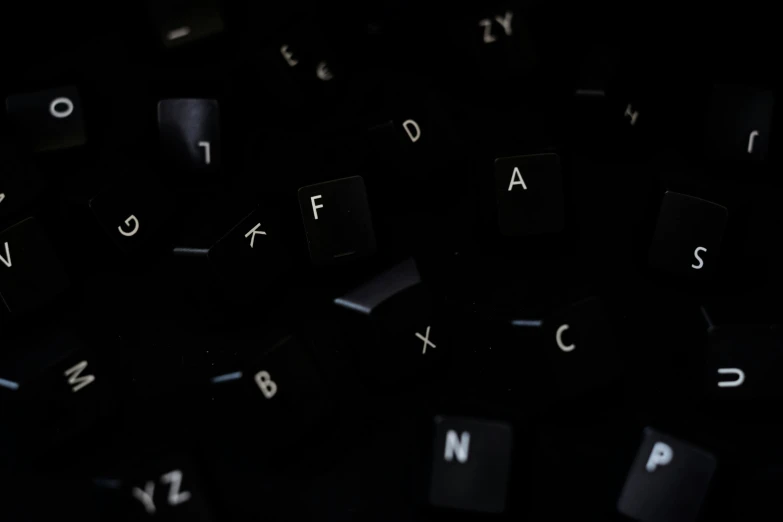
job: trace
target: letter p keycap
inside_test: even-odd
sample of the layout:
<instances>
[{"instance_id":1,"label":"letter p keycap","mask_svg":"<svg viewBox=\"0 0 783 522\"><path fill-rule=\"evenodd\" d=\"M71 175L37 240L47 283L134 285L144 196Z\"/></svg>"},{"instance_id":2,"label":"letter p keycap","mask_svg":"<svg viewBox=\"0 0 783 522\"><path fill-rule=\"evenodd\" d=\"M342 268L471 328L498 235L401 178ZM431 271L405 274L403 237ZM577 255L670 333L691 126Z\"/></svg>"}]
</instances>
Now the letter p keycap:
<instances>
[{"instance_id":1,"label":"letter p keycap","mask_svg":"<svg viewBox=\"0 0 783 522\"><path fill-rule=\"evenodd\" d=\"M645 522L693 522L697 519L716 467L716 460L712 455L693 445L658 432L650 428L645 428L643 440L628 474L617 505L618 511L631 518Z\"/></svg>"}]
</instances>

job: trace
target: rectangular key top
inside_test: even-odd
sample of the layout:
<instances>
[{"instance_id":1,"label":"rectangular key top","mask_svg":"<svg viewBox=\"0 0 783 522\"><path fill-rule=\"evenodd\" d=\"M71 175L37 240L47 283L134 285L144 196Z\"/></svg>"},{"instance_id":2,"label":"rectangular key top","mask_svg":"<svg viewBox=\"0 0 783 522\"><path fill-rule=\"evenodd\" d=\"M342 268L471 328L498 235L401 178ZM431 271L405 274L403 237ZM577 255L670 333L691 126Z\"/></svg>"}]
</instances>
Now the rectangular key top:
<instances>
[{"instance_id":1,"label":"rectangular key top","mask_svg":"<svg viewBox=\"0 0 783 522\"><path fill-rule=\"evenodd\" d=\"M499 158L495 160L495 181L498 210L498 223L501 234L505 236L519 236L561 232L564 227L564 206L563 185L559 159L556 154L538 154L534 155Z\"/></svg>"},{"instance_id":2,"label":"rectangular key top","mask_svg":"<svg viewBox=\"0 0 783 522\"><path fill-rule=\"evenodd\" d=\"M721 86L714 90L709 111L706 142L708 155L714 159L726 159L744 162L763 162L767 157L769 148L774 98L773 91L738 87Z\"/></svg>"},{"instance_id":3,"label":"rectangular key top","mask_svg":"<svg viewBox=\"0 0 783 522\"><path fill-rule=\"evenodd\" d=\"M13 149L6 144L0 144L0 219L21 210L33 202L42 188L43 183L31 165L21 160Z\"/></svg>"},{"instance_id":4,"label":"rectangular key top","mask_svg":"<svg viewBox=\"0 0 783 522\"><path fill-rule=\"evenodd\" d=\"M579 395L592 388L606 386L617 369L617 358L614 352L614 339L601 300L594 296L575 304L557 313L545 321L545 344L548 358L554 371L559 390L565 395Z\"/></svg>"},{"instance_id":5,"label":"rectangular key top","mask_svg":"<svg viewBox=\"0 0 783 522\"><path fill-rule=\"evenodd\" d=\"M710 329L708 336L708 347L706 363L705 391L708 396L720 400L745 399L766 399L778 397L783 393L777 377L781 370L781 361L778 355L779 347L771 328L766 326L725 325Z\"/></svg>"},{"instance_id":6,"label":"rectangular key top","mask_svg":"<svg viewBox=\"0 0 783 522\"><path fill-rule=\"evenodd\" d=\"M23 313L48 303L67 288L69 284L68 278L51 245L34 218L30 217L16 224L0 233L0 296L8 310L14 314Z\"/></svg>"},{"instance_id":7,"label":"rectangular key top","mask_svg":"<svg viewBox=\"0 0 783 522\"><path fill-rule=\"evenodd\" d=\"M649 253L649 263L654 268L695 280L705 280L714 274L717 268L720 247L729 212L725 207L693 196L668 191L664 196L660 209L657 223Z\"/></svg>"},{"instance_id":8,"label":"rectangular key top","mask_svg":"<svg viewBox=\"0 0 783 522\"><path fill-rule=\"evenodd\" d=\"M693 522L697 518L716 467L716 460L712 455L692 445L651 429L647 428L637 456L629 472L618 503L618 510L625 515L644 522Z\"/></svg>"},{"instance_id":9,"label":"rectangular key top","mask_svg":"<svg viewBox=\"0 0 783 522\"><path fill-rule=\"evenodd\" d=\"M161 42L167 48L179 47L219 33L223 30L224 25L216 0L156 0L150 3L154 18L156 19Z\"/></svg>"},{"instance_id":10,"label":"rectangular key top","mask_svg":"<svg viewBox=\"0 0 783 522\"><path fill-rule=\"evenodd\" d=\"M502 513L505 509L513 439L511 427L505 423L468 418L439 416L434 419L435 429L433 444L432 470L429 494L429 502L434 506L486 513Z\"/></svg>"},{"instance_id":11,"label":"rectangular key top","mask_svg":"<svg viewBox=\"0 0 783 522\"><path fill-rule=\"evenodd\" d=\"M5 102L10 121L34 151L42 151L62 149L83 145L86 141L82 103L77 89L74 85L34 92L9 96Z\"/></svg>"},{"instance_id":12,"label":"rectangular key top","mask_svg":"<svg viewBox=\"0 0 783 522\"><path fill-rule=\"evenodd\" d=\"M300 206L307 237L311 260L315 265L326 265L339 263L370 256L375 253L376 244L370 211L363 179L359 175L300 188L298 192Z\"/></svg>"},{"instance_id":13,"label":"rectangular key top","mask_svg":"<svg viewBox=\"0 0 783 522\"><path fill-rule=\"evenodd\" d=\"M218 101L211 99L168 99L158 102L158 121L162 159L170 166L180 171L190 172L217 173L221 164L221 143Z\"/></svg>"}]
</instances>

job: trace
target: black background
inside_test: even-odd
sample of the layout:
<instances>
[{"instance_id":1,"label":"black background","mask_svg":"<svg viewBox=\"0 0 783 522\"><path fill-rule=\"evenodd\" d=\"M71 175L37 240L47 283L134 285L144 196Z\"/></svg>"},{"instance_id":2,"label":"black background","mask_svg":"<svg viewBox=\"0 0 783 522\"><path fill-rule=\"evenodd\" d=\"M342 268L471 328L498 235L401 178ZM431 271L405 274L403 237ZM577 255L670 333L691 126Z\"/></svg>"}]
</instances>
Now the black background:
<instances>
[{"instance_id":1,"label":"black background","mask_svg":"<svg viewBox=\"0 0 783 522\"><path fill-rule=\"evenodd\" d=\"M113 372L106 406L93 426L64 441L36 428L49 407L28 399L2 402L2 500L10 520L112 508L89 484L97 476L126 476L140 457L186 452L202 472L206 492L219 519L411 520L455 516L428 511L425 505L432 416L437 413L508 420L516 430L508 515L533 521L572 517L619 521L615 501L645 425L684 439L715 454L719 466L703 517L708 520L757 520L771 509L781 481L778 404L759 400L741 404L705 402L700 392L707 332L699 307L704 305L715 324L775 324L780 312L779 140L774 126L768 162L758 167L711 161L703 155L706 112L714 83L776 89L778 34L773 14L749 2L726 9L649 2L631 5L531 1L512 6L528 33L508 50L512 58L482 60L478 20L508 7L378 3L372 6L224 2L224 34L180 49L164 51L147 7L141 3L58 5L30 1L4 6L2 96L73 84L80 88L88 142L85 147L27 158L46 183L34 204L2 218L1 229L33 214L43 224L71 278L72 288L54 304L24 318L1 318L0 370L36 379L72 347L56 341L64 331L82 340ZM428 284L471 334L433 374L369 385L342 347L346 329L332 318L330 300L389 265L413 254ZM333 400L325 419L311 431L292 433L288 445L274 445L255 435L264 425L241 400L213 401L207 377L228 371L292 333L302 337ZM567 401L559 400L535 332L510 333L500 325L514 318L539 319L592 294L604 298L618 345L622 373L587 395ZM379 247L376 258L353 268L311 269L295 191L301 186L357 174L365 178ZM657 208L666 189L702 197L730 209L718 279L699 287L648 270L645 264ZM171 247L207 248L259 204L275 210L293 260L290 273L249 303L228 300L204 259L171 256ZM560 236L504 239L495 234L493 159L552 150L560 155L566 194L566 232ZM184 178L158 162L156 104L164 97L216 97L220 103L224 170L219 179ZM121 257L89 212L86 202L108 184L153 178L167 186L175 217L172 232L145 256ZM426 150L393 157L374 155L367 129L409 112L433 138ZM326 90L288 76L276 49L297 34L302 48L334 57L336 79ZM586 54L603 48L614 66L605 104L574 99ZM641 112L633 129L621 115L629 102ZM13 143L13 132L1 118L0 127Z\"/></svg>"}]
</instances>

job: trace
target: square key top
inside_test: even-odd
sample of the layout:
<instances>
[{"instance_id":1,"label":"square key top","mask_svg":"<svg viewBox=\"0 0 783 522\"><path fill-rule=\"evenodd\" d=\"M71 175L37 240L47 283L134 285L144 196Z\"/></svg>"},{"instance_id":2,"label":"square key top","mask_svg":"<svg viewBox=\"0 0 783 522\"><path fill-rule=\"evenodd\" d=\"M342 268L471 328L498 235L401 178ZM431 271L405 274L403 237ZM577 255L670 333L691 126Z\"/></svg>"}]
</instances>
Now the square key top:
<instances>
[{"instance_id":1,"label":"square key top","mask_svg":"<svg viewBox=\"0 0 783 522\"><path fill-rule=\"evenodd\" d=\"M36 151L43 151L68 148L83 145L86 140L83 119L82 103L76 87L67 86L31 93L14 95L7 97L6 106L10 121L20 132L31 148Z\"/></svg>"},{"instance_id":2,"label":"square key top","mask_svg":"<svg viewBox=\"0 0 783 522\"><path fill-rule=\"evenodd\" d=\"M558 155L552 153L501 158L495 159L495 180L498 211L498 223L501 234L505 236L519 236L561 232L564 227L564 206L563 185Z\"/></svg>"},{"instance_id":3,"label":"square key top","mask_svg":"<svg viewBox=\"0 0 783 522\"><path fill-rule=\"evenodd\" d=\"M741 399L758 400L777 398L783 393L777 376L783 371L783 359L781 359L778 340L769 326L757 325L722 325L710 329L708 333L708 349L705 360L705 394L716 400L737 400Z\"/></svg>"},{"instance_id":4,"label":"square key top","mask_svg":"<svg viewBox=\"0 0 783 522\"><path fill-rule=\"evenodd\" d=\"M376 242L364 182L359 175L300 188L298 192L301 211L306 232L311 259L314 265L330 265L370 256L376 252Z\"/></svg>"},{"instance_id":5,"label":"square key top","mask_svg":"<svg viewBox=\"0 0 783 522\"><path fill-rule=\"evenodd\" d=\"M716 159L727 159L748 162L761 162L765 160L769 149L774 98L772 91L738 87L722 86L714 90L709 111L707 130L707 152L710 157Z\"/></svg>"},{"instance_id":6,"label":"square key top","mask_svg":"<svg viewBox=\"0 0 783 522\"><path fill-rule=\"evenodd\" d=\"M208 259L222 279L234 292L246 295L261 295L260 290L277 282L288 269L290 261L285 249L281 245L279 228L271 213L261 208L256 208L244 218L208 250Z\"/></svg>"},{"instance_id":7,"label":"square key top","mask_svg":"<svg viewBox=\"0 0 783 522\"><path fill-rule=\"evenodd\" d=\"M138 251L166 232L169 218L175 204L174 198L155 182L141 179L126 178L124 183L108 188L89 201L89 207L104 230L114 243L125 253Z\"/></svg>"},{"instance_id":8,"label":"square key top","mask_svg":"<svg viewBox=\"0 0 783 522\"><path fill-rule=\"evenodd\" d=\"M0 233L0 297L9 311L15 314L22 313L47 303L68 287L68 278L51 245L34 218L30 217L5 230Z\"/></svg>"},{"instance_id":9,"label":"square key top","mask_svg":"<svg viewBox=\"0 0 783 522\"><path fill-rule=\"evenodd\" d=\"M615 375L618 366L611 326L600 298L592 297L572 305L548 318L544 321L545 341L547 356L555 373L556 384L561 394L568 396L580 395L590 389L607 385Z\"/></svg>"},{"instance_id":10,"label":"square key top","mask_svg":"<svg viewBox=\"0 0 783 522\"><path fill-rule=\"evenodd\" d=\"M198 171L208 173L217 172L221 163L221 140L219 122L219 108L217 100L205 99L169 99L158 102L158 122L162 158L168 165L181 171L191 172Z\"/></svg>"},{"instance_id":11,"label":"square key top","mask_svg":"<svg viewBox=\"0 0 783 522\"><path fill-rule=\"evenodd\" d=\"M513 436L511 427L505 423L468 418L439 416L434 419L435 437L433 443L432 467L429 500L433 506L487 513L502 513L505 509Z\"/></svg>"},{"instance_id":12,"label":"square key top","mask_svg":"<svg viewBox=\"0 0 783 522\"><path fill-rule=\"evenodd\" d=\"M724 231L729 214L725 207L702 199L674 192L668 191L663 198L653 239L649 252L649 262L652 267L677 275L684 276L694 280L706 280L716 271L719 252Z\"/></svg>"},{"instance_id":13,"label":"square key top","mask_svg":"<svg viewBox=\"0 0 783 522\"><path fill-rule=\"evenodd\" d=\"M716 466L716 460L712 455L698 448L669 436L657 432L650 428L646 428L643 441L636 458L629 472L618 503L618 510L625 515L644 522L691 522L696 520Z\"/></svg>"}]
</instances>

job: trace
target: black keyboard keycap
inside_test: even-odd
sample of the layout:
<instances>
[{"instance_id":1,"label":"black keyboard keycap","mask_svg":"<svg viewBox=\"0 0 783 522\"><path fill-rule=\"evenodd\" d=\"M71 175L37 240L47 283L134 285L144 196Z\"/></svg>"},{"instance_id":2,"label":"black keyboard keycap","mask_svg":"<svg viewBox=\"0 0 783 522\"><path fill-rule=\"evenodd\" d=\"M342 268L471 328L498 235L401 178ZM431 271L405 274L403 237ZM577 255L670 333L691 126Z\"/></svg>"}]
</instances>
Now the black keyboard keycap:
<instances>
[{"instance_id":1,"label":"black keyboard keycap","mask_svg":"<svg viewBox=\"0 0 783 522\"><path fill-rule=\"evenodd\" d=\"M30 147L36 151L43 151L68 148L83 145L86 141L83 117L83 107L77 88L73 86L65 87L9 96L5 102L10 121Z\"/></svg>"},{"instance_id":2,"label":"black keyboard keycap","mask_svg":"<svg viewBox=\"0 0 783 522\"><path fill-rule=\"evenodd\" d=\"M534 155L499 158L495 160L495 183L498 208L498 223L501 234L505 236L522 236L535 234L558 233L564 229L564 204L563 185L559 157L555 154L538 154Z\"/></svg>"},{"instance_id":3,"label":"black keyboard keycap","mask_svg":"<svg viewBox=\"0 0 783 522\"><path fill-rule=\"evenodd\" d=\"M153 520L176 521L182 520L207 522L213 519L210 514L211 509L200 477L190 459L179 455L135 464L134 468L122 482L122 492L124 496L121 502L113 506L117 511L114 516L127 516L129 520Z\"/></svg>"},{"instance_id":4,"label":"black keyboard keycap","mask_svg":"<svg viewBox=\"0 0 783 522\"><path fill-rule=\"evenodd\" d=\"M457 321L449 317L444 307L434 297L426 285L422 283L417 267L412 259L408 259L345 295L335 300L335 304L347 312L345 316L345 336L355 353L362 374L373 382L386 384L390 378L396 382L406 377L412 377L424 370L432 368L448 354L454 338Z\"/></svg>"},{"instance_id":5,"label":"black keyboard keycap","mask_svg":"<svg viewBox=\"0 0 783 522\"><path fill-rule=\"evenodd\" d=\"M5 145L0 145L0 218L16 213L33 203L43 187L41 179L32 167L19 159L16 153L9 147Z\"/></svg>"},{"instance_id":6,"label":"black keyboard keycap","mask_svg":"<svg viewBox=\"0 0 783 522\"><path fill-rule=\"evenodd\" d=\"M781 396L783 389L778 382L777 377L783 369L778 353L780 346L771 328L762 326L725 325L710 329L708 336L708 349L705 367L705 391L708 396L718 399L770 399Z\"/></svg>"},{"instance_id":7,"label":"black keyboard keycap","mask_svg":"<svg viewBox=\"0 0 783 522\"><path fill-rule=\"evenodd\" d=\"M554 371L558 389L565 395L576 395L593 388L607 384L617 369L617 362L612 331L601 300L594 296L573 305L547 319L544 325L545 345L549 360Z\"/></svg>"},{"instance_id":8,"label":"black keyboard keycap","mask_svg":"<svg viewBox=\"0 0 783 522\"><path fill-rule=\"evenodd\" d=\"M106 420L110 413L116 410L114 386L120 381L112 363L107 362L107 351L90 349L82 339L71 333L60 333L49 340L32 354L21 370L22 374L16 377L19 387L14 397L23 410L17 428L21 430L24 443L37 453L62 442L89 435L90 430L96 426L99 418ZM104 349L115 349L116 345L100 347Z\"/></svg>"},{"instance_id":9,"label":"black keyboard keycap","mask_svg":"<svg viewBox=\"0 0 783 522\"><path fill-rule=\"evenodd\" d=\"M126 254L138 251L164 235L167 227L169 217L175 204L173 199L157 182L128 178L125 183L118 184L106 189L89 201L89 206L98 221L112 241Z\"/></svg>"},{"instance_id":10,"label":"black keyboard keycap","mask_svg":"<svg viewBox=\"0 0 783 522\"><path fill-rule=\"evenodd\" d=\"M173 168L188 173L196 173L213 174L219 171L221 163L221 142L218 101L209 99L169 99L158 102L158 121L162 156L164 161Z\"/></svg>"},{"instance_id":11,"label":"black keyboard keycap","mask_svg":"<svg viewBox=\"0 0 783 522\"><path fill-rule=\"evenodd\" d=\"M486 513L502 513L506 507L506 498L510 471L513 436L512 428L505 423L468 418L437 416L434 421L434 436L429 498L430 504L439 507Z\"/></svg>"},{"instance_id":12,"label":"black keyboard keycap","mask_svg":"<svg viewBox=\"0 0 783 522\"><path fill-rule=\"evenodd\" d=\"M716 467L716 460L712 455L687 443L648 428L644 431L644 438L635 460L630 470L618 502L618 510L622 513L642 522L693 522L697 518Z\"/></svg>"},{"instance_id":13,"label":"black keyboard keycap","mask_svg":"<svg viewBox=\"0 0 783 522\"><path fill-rule=\"evenodd\" d=\"M308 186L299 189L299 203L306 232L311 260L315 265L327 265L351 261L373 255L376 249L376 241L364 182L360 175Z\"/></svg>"},{"instance_id":14,"label":"black keyboard keycap","mask_svg":"<svg viewBox=\"0 0 783 522\"><path fill-rule=\"evenodd\" d=\"M763 162L769 153L774 96L772 91L731 86L722 86L714 89L709 112L707 128L707 152L712 159L721 160L732 160L746 162Z\"/></svg>"},{"instance_id":15,"label":"black keyboard keycap","mask_svg":"<svg viewBox=\"0 0 783 522\"><path fill-rule=\"evenodd\" d=\"M208 250L208 257L210 262L230 290L246 295L255 293L276 282L281 275L288 270L289 257L280 242L280 231L275 221L269 213L259 207L247 216Z\"/></svg>"},{"instance_id":16,"label":"black keyboard keycap","mask_svg":"<svg viewBox=\"0 0 783 522\"><path fill-rule=\"evenodd\" d=\"M249 365L244 379L253 405L253 419L263 419L263 433L275 440L295 438L311 427L329 411L328 393L316 370L312 360L304 351L295 337L289 336L279 341L262 356Z\"/></svg>"},{"instance_id":17,"label":"black keyboard keycap","mask_svg":"<svg viewBox=\"0 0 783 522\"><path fill-rule=\"evenodd\" d=\"M159 1L150 2L154 18L156 19L161 42L167 48L179 47L222 32L224 25L217 2L213 0L169 0Z\"/></svg>"},{"instance_id":18,"label":"black keyboard keycap","mask_svg":"<svg viewBox=\"0 0 783 522\"><path fill-rule=\"evenodd\" d=\"M653 268L695 280L707 280L717 271L722 239L729 213L725 207L693 196L667 191L661 205L657 223L649 253L649 263Z\"/></svg>"},{"instance_id":19,"label":"black keyboard keycap","mask_svg":"<svg viewBox=\"0 0 783 522\"><path fill-rule=\"evenodd\" d=\"M16 224L0 233L0 295L7 309L14 314L20 314L38 307L49 302L66 289L69 284L69 280L48 239L34 218L30 217Z\"/></svg>"}]
</instances>

